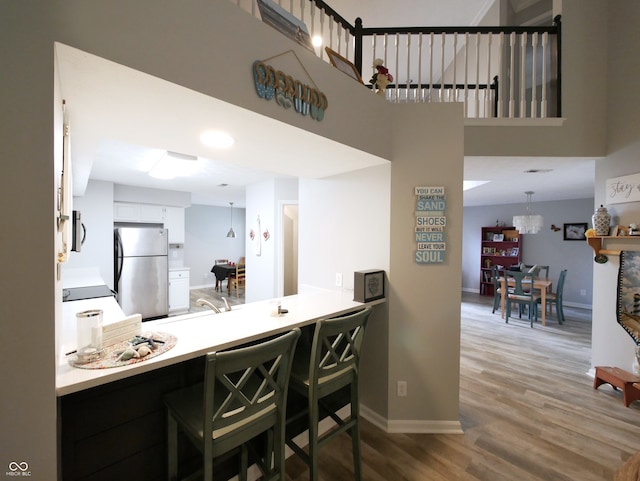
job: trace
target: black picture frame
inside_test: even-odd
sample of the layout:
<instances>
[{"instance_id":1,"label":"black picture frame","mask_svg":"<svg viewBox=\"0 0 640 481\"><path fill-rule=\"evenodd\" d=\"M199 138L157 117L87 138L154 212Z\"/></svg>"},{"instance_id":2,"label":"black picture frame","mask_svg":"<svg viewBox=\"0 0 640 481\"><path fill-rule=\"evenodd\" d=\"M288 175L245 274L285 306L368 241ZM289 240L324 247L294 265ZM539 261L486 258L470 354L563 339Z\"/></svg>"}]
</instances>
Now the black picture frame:
<instances>
[{"instance_id":1,"label":"black picture frame","mask_svg":"<svg viewBox=\"0 0 640 481\"><path fill-rule=\"evenodd\" d=\"M586 240L585 234L588 228L588 223L564 223L563 226L563 239L566 241L582 241Z\"/></svg>"},{"instance_id":2,"label":"black picture frame","mask_svg":"<svg viewBox=\"0 0 640 481\"><path fill-rule=\"evenodd\" d=\"M366 303L375 300L385 298L385 271L372 269L373 270L359 271L354 272L354 301Z\"/></svg>"},{"instance_id":3,"label":"black picture frame","mask_svg":"<svg viewBox=\"0 0 640 481\"><path fill-rule=\"evenodd\" d=\"M350 61L341 55L337 52L333 50L328 47L325 47L325 52L326 52L331 64L339 70L360 83L364 84L360 74L354 64Z\"/></svg>"}]
</instances>

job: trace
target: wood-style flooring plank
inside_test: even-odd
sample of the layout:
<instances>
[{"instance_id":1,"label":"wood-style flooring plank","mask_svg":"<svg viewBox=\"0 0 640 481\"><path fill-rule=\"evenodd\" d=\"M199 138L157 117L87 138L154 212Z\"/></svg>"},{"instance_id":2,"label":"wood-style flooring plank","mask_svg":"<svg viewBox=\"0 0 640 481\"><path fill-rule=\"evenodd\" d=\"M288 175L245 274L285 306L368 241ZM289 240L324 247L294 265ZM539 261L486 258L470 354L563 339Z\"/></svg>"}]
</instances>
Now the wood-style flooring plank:
<instances>
[{"instance_id":1,"label":"wood-style flooring plank","mask_svg":"<svg viewBox=\"0 0 640 481\"><path fill-rule=\"evenodd\" d=\"M634 402L627 409L622 402L622 393L605 384L594 391L590 374L591 314L589 310L565 307L565 325L559 325L554 315L547 318L547 326L537 323L530 329L528 321L515 319L506 324L499 313L491 314L492 298L464 292L462 301L460 399L459 413L464 434L388 434L362 418L361 425L363 481L592 481L613 480L615 472L625 460L640 450L640 402ZM350 437L345 434L325 445L320 452L320 476L322 481L353 481ZM287 462L287 481L308 481L308 468L293 455Z\"/></svg>"}]
</instances>

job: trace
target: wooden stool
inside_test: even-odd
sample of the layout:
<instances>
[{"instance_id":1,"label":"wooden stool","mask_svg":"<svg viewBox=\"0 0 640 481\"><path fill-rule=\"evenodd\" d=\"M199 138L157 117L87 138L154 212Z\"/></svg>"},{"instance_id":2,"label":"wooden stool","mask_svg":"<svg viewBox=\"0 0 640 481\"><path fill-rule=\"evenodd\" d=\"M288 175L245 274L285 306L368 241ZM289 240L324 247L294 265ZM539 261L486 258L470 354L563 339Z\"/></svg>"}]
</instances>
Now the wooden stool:
<instances>
[{"instance_id":1,"label":"wooden stool","mask_svg":"<svg viewBox=\"0 0 640 481\"><path fill-rule=\"evenodd\" d=\"M640 385L640 377L617 367L613 367L597 366L594 381L594 389L597 389L601 384L608 383L616 389L623 389L623 400L626 407L632 402L640 399L640 390L636 385Z\"/></svg>"}]
</instances>

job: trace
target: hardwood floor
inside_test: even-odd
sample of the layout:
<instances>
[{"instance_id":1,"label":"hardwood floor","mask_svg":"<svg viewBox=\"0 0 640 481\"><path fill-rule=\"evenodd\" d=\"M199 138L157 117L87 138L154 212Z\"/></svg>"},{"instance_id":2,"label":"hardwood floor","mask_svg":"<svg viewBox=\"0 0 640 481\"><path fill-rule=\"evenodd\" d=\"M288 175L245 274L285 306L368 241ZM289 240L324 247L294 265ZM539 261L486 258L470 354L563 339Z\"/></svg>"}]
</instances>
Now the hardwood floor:
<instances>
[{"instance_id":1,"label":"hardwood floor","mask_svg":"<svg viewBox=\"0 0 640 481\"><path fill-rule=\"evenodd\" d=\"M640 450L640 401L627 408L623 404L621 391L614 391L608 384L593 390L593 378L587 374L590 368L591 311L565 307L566 324L559 326L553 314L544 328L539 323L530 328L528 321L515 319L506 324L499 314L491 314L491 298L464 292L462 307L460 401L460 417L464 435L416 434L388 434L361 419L363 481L455 481L590 481L613 480L615 472L628 457ZM325 445L320 452L320 476L323 481L353 481L350 439L344 434ZM287 481L308 481L308 469L295 455L287 459ZM612 322L612 330L619 327Z\"/></svg>"}]
</instances>

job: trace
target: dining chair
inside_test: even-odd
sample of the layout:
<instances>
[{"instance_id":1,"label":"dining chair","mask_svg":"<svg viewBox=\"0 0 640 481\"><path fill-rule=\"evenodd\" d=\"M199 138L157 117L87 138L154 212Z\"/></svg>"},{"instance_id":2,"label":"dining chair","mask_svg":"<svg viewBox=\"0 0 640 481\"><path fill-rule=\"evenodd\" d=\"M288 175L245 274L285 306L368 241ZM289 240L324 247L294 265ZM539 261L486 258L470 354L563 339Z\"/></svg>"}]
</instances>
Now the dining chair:
<instances>
[{"instance_id":1,"label":"dining chair","mask_svg":"<svg viewBox=\"0 0 640 481\"><path fill-rule=\"evenodd\" d=\"M518 304L519 310L519 317L521 318L525 306L528 312L528 317L532 328L533 323L537 318L537 304L536 297L532 288L535 275L527 272L521 272L511 271L505 273L508 277L513 278L514 283L513 288L513 292L506 293L506 311L505 322L508 323L511 313L513 304Z\"/></svg>"},{"instance_id":2,"label":"dining chair","mask_svg":"<svg viewBox=\"0 0 640 481\"><path fill-rule=\"evenodd\" d=\"M237 296L239 295L239 288L245 289L246 273L245 264L237 264L236 267L235 274L228 279L229 285L229 294L232 295L234 288Z\"/></svg>"},{"instance_id":3,"label":"dining chair","mask_svg":"<svg viewBox=\"0 0 640 481\"><path fill-rule=\"evenodd\" d=\"M501 290L501 285L499 280L500 276L500 270L497 265L493 265L491 269L491 274L493 286L494 294L492 313L495 313L496 310L500 308L502 291Z\"/></svg>"},{"instance_id":4,"label":"dining chair","mask_svg":"<svg viewBox=\"0 0 640 481\"><path fill-rule=\"evenodd\" d=\"M358 384L361 349L367 321L372 311L370 306L358 312L335 318L320 320L316 323L311 345L301 342L293 361L290 385L292 390L307 400L307 409L296 413L287 419L288 429L286 439L287 444L310 468L309 481L318 481L318 449L336 435L346 431L351 435L355 480L361 481L361 460L360 453ZM346 420L341 419L330 405L325 402L328 396L348 388L349 393L350 417ZM309 433L308 453L294 441L295 431L289 428L304 417L308 423ZM327 414L336 423L334 427L322 435L319 434L319 423Z\"/></svg>"},{"instance_id":5,"label":"dining chair","mask_svg":"<svg viewBox=\"0 0 640 481\"><path fill-rule=\"evenodd\" d=\"M563 290L566 277L567 273L567 269L563 269L560 274L556 289L556 292L548 293L546 295L546 302L550 309L549 314L551 314L552 305L555 303L556 305L556 311L558 319L559 324L563 324L565 320L564 316L563 307ZM541 303L541 297L537 296L536 301L537 303Z\"/></svg>"},{"instance_id":6,"label":"dining chair","mask_svg":"<svg viewBox=\"0 0 640 481\"><path fill-rule=\"evenodd\" d=\"M249 451L263 474L263 480L285 480L285 430L286 406L291 365L296 344L301 331L297 328L278 337L253 345L222 352L213 352L206 355L204 382L166 395L164 399L167 410L168 479L172 481L178 479L178 460L180 432L198 449L203 457L202 473L205 481L212 481L214 477L214 460L226 454L240 454L240 479L246 481L249 456ZM267 431L264 455L259 456L249 442Z\"/></svg>"}]
</instances>

